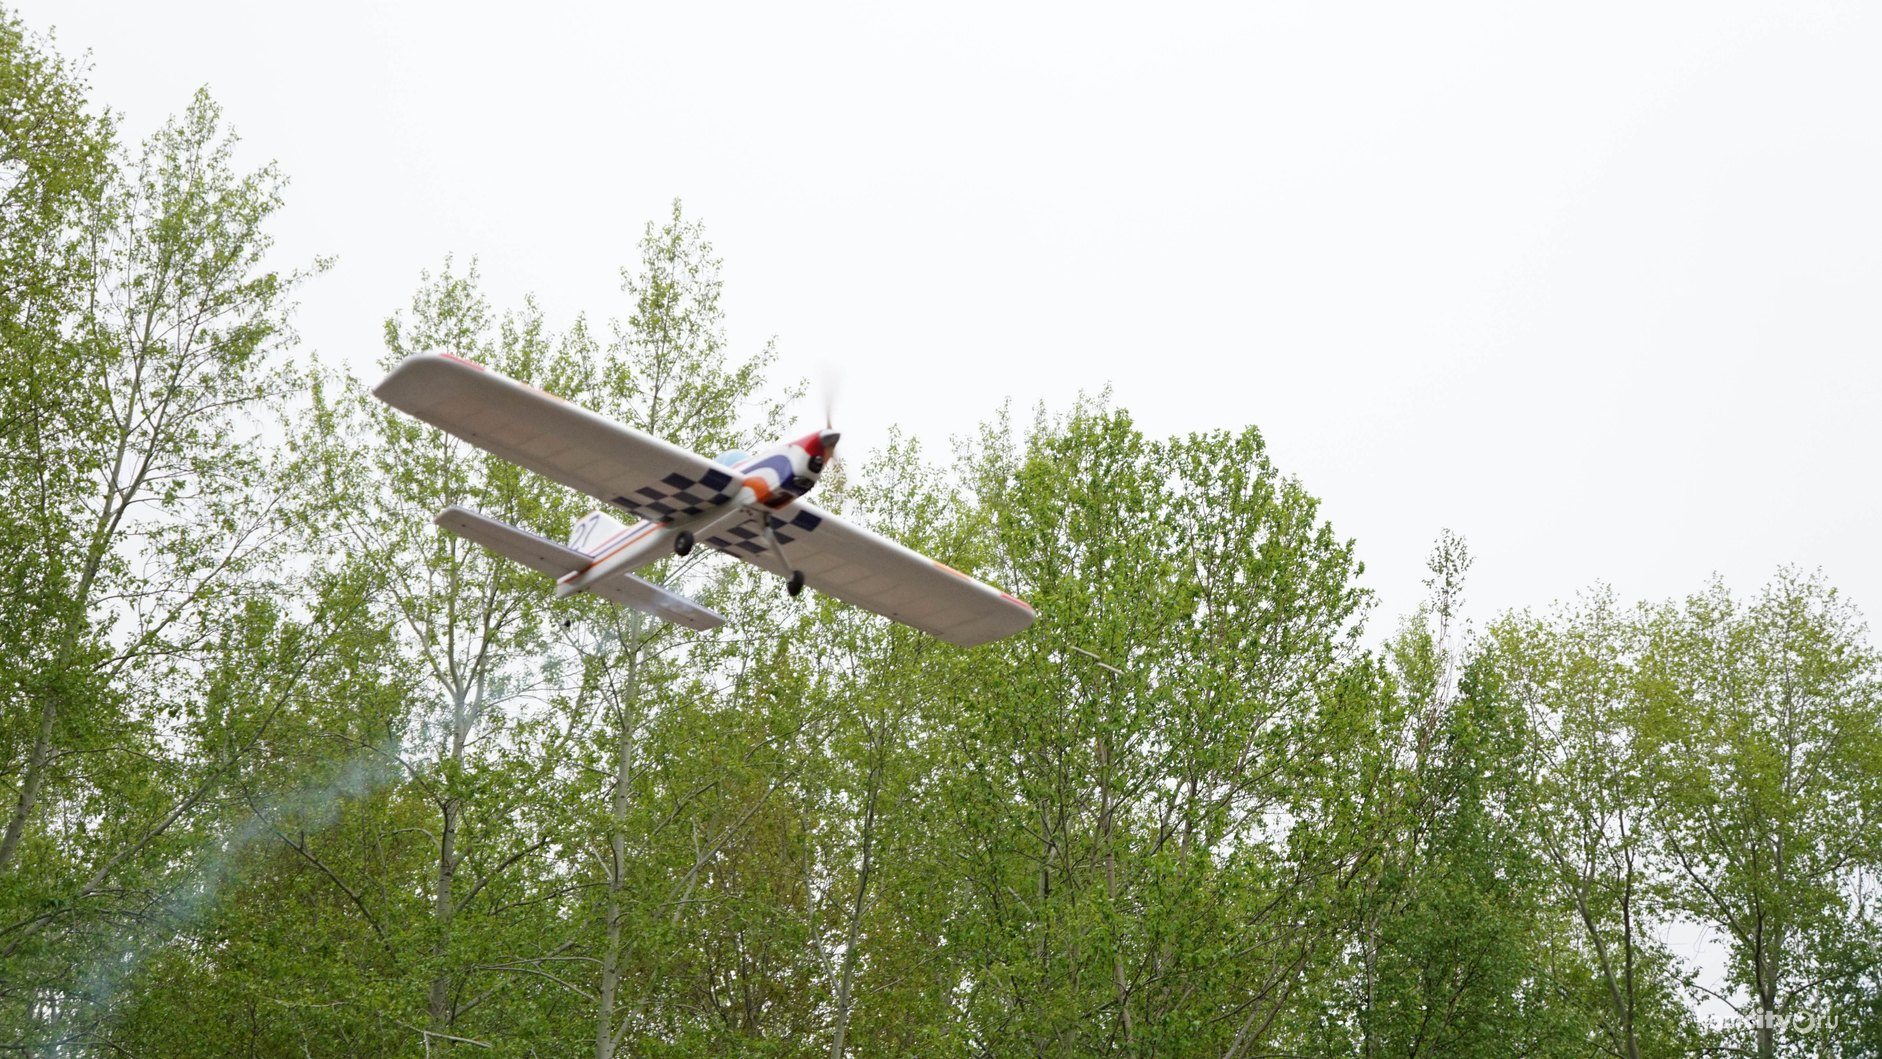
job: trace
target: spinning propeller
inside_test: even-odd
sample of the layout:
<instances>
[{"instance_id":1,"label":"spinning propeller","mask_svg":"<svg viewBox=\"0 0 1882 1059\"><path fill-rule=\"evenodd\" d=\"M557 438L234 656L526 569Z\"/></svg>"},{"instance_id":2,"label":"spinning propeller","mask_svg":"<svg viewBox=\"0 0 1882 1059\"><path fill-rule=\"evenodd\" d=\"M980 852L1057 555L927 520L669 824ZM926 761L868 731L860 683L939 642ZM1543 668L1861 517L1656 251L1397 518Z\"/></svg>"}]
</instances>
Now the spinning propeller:
<instances>
[{"instance_id":1,"label":"spinning propeller","mask_svg":"<svg viewBox=\"0 0 1882 1059\"><path fill-rule=\"evenodd\" d=\"M841 379L840 374L832 367L827 366L822 373L823 377L819 388L822 392L822 408L825 413L825 432L833 432L834 410ZM833 444L827 457L826 470L836 464L838 457Z\"/></svg>"}]
</instances>

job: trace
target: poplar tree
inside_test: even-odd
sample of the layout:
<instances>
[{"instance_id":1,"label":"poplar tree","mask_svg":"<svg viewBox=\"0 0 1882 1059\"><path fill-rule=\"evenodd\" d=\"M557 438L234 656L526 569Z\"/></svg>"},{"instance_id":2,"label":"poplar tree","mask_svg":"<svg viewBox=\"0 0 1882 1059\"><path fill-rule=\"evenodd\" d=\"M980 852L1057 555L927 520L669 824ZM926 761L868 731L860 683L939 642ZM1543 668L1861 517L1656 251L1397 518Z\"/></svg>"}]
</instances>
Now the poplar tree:
<instances>
[{"instance_id":1,"label":"poplar tree","mask_svg":"<svg viewBox=\"0 0 1882 1059\"><path fill-rule=\"evenodd\" d=\"M1700 1052L1708 1041L1689 1007L1693 984L1659 936L1678 913L1667 901L1667 876L1653 811L1653 792L1640 733L1638 700L1631 690L1641 642L1640 613L1619 606L1610 590L1598 588L1542 620L1514 614L1496 622L1487 638L1482 668L1527 719L1527 755L1533 779L1524 822L1524 833L1547 867L1546 882L1558 907L1570 917L1577 948L1586 955L1591 979L1582 1002L1603 1034L1603 1050L1619 1059Z\"/></svg>"},{"instance_id":2,"label":"poplar tree","mask_svg":"<svg viewBox=\"0 0 1882 1059\"><path fill-rule=\"evenodd\" d=\"M1639 728L1675 904L1687 915L1718 930L1731 946L1730 985L1742 991L1735 1005L1744 1018L1733 1030L1767 1059L1785 1048L1779 1022L1813 1023L1824 1044L1832 1039L1829 987L1849 973L1840 962L1876 935L1857 896L1882 855L1882 728L1878 728L1878 659L1854 610L1819 577L1784 569L1752 602L1740 602L1719 582L1679 603L1657 608L1647 623L1637 679L1642 713Z\"/></svg>"},{"instance_id":3,"label":"poplar tree","mask_svg":"<svg viewBox=\"0 0 1882 1059\"><path fill-rule=\"evenodd\" d=\"M619 614L588 602L588 623L607 647L587 660L605 719L600 735L609 752L601 862L605 895L598 912L603 927L592 997L596 1059L613 1057L631 1032L658 1025L661 959L651 942L672 937L672 924L683 920L701 875L750 824L755 807L740 804L741 797L769 799L772 785L761 781L755 795L725 777L672 772L673 764L689 756L669 742L675 739L710 741L723 731L711 718L728 672L723 651L692 649L690 634L635 613ZM621 269L621 288L633 307L626 321L613 321L606 355L583 364L564 383L578 402L635 429L703 454L772 443L783 426L784 410L802 388L767 390L764 372L776 359L774 342L742 362L733 360L725 332L720 262L698 221L688 221L677 199L663 225L646 224L636 266ZM716 580L701 576L711 549L699 549L690 561L663 561L639 575L718 600L738 579L722 566ZM692 830L691 852L665 871L648 869L671 860L653 848ZM686 809L716 802L727 812L696 815ZM730 766L739 759L709 754L707 760ZM759 630L734 625L727 637ZM653 863L632 866L635 855ZM702 675L687 679L688 666Z\"/></svg>"},{"instance_id":4,"label":"poplar tree","mask_svg":"<svg viewBox=\"0 0 1882 1059\"><path fill-rule=\"evenodd\" d=\"M93 1035L120 968L160 930L178 886L189 886L190 845L229 780L303 682L332 637L284 632L302 623L277 577L287 485L267 447L252 444L294 385L280 355L290 342L287 296L295 281L266 267L267 221L281 204L281 176L271 165L242 175L216 105L204 92L133 154L111 147L109 122L82 116L83 93L71 67L43 53L8 22L8 134L17 165L4 241L10 264L5 352L6 401L6 660L8 806L0 841L0 959L6 960L14 1040L35 1043ZM301 655L252 668L272 707L204 723L220 707L205 694L229 644L255 636Z\"/></svg>"}]
</instances>

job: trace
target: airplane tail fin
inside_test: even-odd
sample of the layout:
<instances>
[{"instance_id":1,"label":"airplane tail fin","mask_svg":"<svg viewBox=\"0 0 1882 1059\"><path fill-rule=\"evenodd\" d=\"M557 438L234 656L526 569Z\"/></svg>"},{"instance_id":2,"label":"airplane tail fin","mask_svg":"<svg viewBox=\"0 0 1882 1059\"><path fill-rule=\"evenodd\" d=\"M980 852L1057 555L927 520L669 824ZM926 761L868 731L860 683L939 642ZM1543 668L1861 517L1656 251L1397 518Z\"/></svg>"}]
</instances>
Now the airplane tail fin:
<instances>
[{"instance_id":1,"label":"airplane tail fin","mask_svg":"<svg viewBox=\"0 0 1882 1059\"><path fill-rule=\"evenodd\" d=\"M608 542L612 540L627 527L603 510L596 510L578 520L573 527L569 541L570 547L594 555Z\"/></svg>"},{"instance_id":2,"label":"airplane tail fin","mask_svg":"<svg viewBox=\"0 0 1882 1059\"><path fill-rule=\"evenodd\" d=\"M588 567L594 560L589 554L454 504L435 517L434 523L461 537L540 572L557 578ZM617 604L700 632L723 625L725 618L691 600L625 572L591 585L588 590Z\"/></svg>"}]
</instances>

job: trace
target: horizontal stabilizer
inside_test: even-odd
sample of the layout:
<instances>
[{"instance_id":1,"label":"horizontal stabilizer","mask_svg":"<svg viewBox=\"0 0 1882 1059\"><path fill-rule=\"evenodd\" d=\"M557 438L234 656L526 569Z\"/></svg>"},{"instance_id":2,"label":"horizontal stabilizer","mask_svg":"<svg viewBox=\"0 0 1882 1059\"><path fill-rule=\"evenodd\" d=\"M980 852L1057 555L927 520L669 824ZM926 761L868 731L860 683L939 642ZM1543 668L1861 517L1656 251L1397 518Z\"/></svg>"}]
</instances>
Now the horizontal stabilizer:
<instances>
[{"instance_id":1,"label":"horizontal stabilizer","mask_svg":"<svg viewBox=\"0 0 1882 1059\"><path fill-rule=\"evenodd\" d=\"M455 534L552 577L560 578L573 571L585 569L594 562L593 556L454 504L437 515L434 522ZM625 572L593 584L587 590L613 603L701 632L723 625L725 618L691 600Z\"/></svg>"},{"instance_id":2,"label":"horizontal stabilizer","mask_svg":"<svg viewBox=\"0 0 1882 1059\"><path fill-rule=\"evenodd\" d=\"M612 602L696 631L706 631L724 624L723 617L691 600L630 574L621 574L593 584L587 590Z\"/></svg>"},{"instance_id":3,"label":"horizontal stabilizer","mask_svg":"<svg viewBox=\"0 0 1882 1059\"><path fill-rule=\"evenodd\" d=\"M457 505L451 505L434 518L435 523L455 534L540 572L558 578L573 571L586 568L594 561L592 557L572 548Z\"/></svg>"}]
</instances>

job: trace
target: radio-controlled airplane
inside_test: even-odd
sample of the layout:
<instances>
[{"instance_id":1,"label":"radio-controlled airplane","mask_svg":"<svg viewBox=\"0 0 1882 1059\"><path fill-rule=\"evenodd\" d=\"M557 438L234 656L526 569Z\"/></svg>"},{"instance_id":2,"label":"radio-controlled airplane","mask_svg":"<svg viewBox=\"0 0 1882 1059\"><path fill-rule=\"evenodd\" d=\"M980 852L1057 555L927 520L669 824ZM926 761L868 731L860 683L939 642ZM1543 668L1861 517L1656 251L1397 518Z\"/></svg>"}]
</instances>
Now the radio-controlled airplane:
<instances>
[{"instance_id":1,"label":"radio-controlled airplane","mask_svg":"<svg viewBox=\"0 0 1882 1059\"><path fill-rule=\"evenodd\" d=\"M557 579L557 599L585 591L688 628L707 631L725 620L711 610L631 573L671 553L684 556L701 543L786 578L792 597L810 587L949 642L970 647L1009 636L1031 625L1035 614L1027 603L817 507L802 498L814 488L841 435L829 428L751 455L733 450L713 460L624 426L469 360L446 354L416 354L399 363L373 391L383 402L491 453L609 504L578 521L566 546L454 504L435 517L438 526ZM612 516L613 508L635 517L628 525Z\"/></svg>"}]
</instances>

